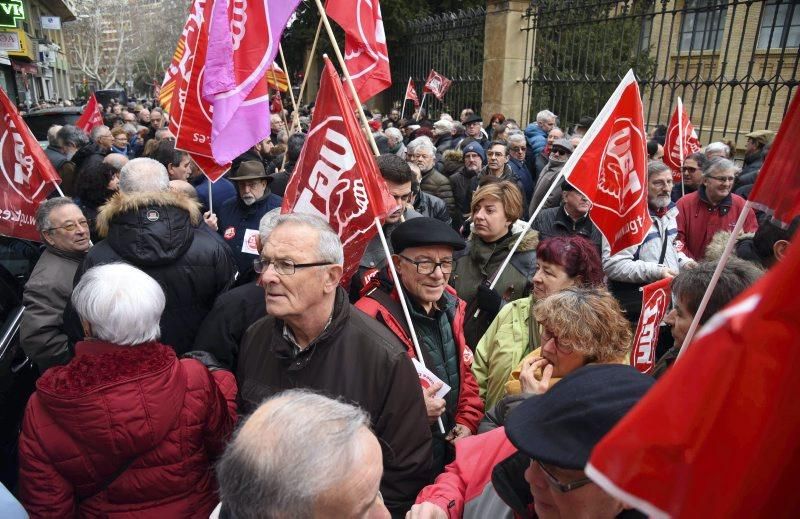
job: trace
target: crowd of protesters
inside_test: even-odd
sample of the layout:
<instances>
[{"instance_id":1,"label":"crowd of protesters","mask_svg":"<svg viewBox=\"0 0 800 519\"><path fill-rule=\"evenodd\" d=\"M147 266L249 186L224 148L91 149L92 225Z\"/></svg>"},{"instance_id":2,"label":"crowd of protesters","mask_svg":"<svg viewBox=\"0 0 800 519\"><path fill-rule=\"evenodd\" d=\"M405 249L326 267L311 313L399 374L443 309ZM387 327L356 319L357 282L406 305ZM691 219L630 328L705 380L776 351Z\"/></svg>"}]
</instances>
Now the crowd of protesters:
<instances>
[{"instance_id":1,"label":"crowd of protesters","mask_svg":"<svg viewBox=\"0 0 800 519\"><path fill-rule=\"evenodd\" d=\"M25 288L21 345L40 373L20 430L17 487L0 495L4 517L363 517L635 517L639 514L595 485L582 471L593 447L674 363L723 248L775 135L764 130L748 134L743 169L734 162L730 143L711 143L682 161L682 183L674 186L672 170L662 162L665 128L657 127L649 137L646 184L651 226L643 244L614 253L591 219L591 202L567 180L554 182L594 121L587 115L571 128L559 128L557 114L543 109L529 125L493 113L487 125L472 109L430 120L423 111L404 121L396 108L386 116L366 111L379 152L378 167L399 208L382 223L391 257L387 259L378 236L368 244L353 278L344 288L342 240L317 216L278 213L313 120L313 103L296 113L273 113L271 135L237 158L223 178L211 184L185 152L176 149L167 112L147 104L112 104L104 109L105 124L86 133L71 125L50 128L46 153L61 177L65 195L42 202L35 218L45 249ZM786 229L752 212L701 318L705 322L782 258L798 222ZM632 335L642 309L641 286L671 277L674 307L661 324L654 377L629 366ZM423 364L435 382L421 387L417 364ZM524 222L541 208L530 230Z\"/></svg>"}]
</instances>

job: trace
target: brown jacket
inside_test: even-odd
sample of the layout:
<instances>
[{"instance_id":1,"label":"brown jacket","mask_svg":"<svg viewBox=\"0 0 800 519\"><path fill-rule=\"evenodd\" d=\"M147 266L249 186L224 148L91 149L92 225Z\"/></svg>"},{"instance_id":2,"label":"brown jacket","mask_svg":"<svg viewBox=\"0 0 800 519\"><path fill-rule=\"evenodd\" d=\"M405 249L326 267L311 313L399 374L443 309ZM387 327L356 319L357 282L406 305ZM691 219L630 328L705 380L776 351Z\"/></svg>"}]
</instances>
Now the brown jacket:
<instances>
[{"instance_id":1,"label":"brown jacket","mask_svg":"<svg viewBox=\"0 0 800 519\"><path fill-rule=\"evenodd\" d=\"M430 429L418 377L403 345L385 326L350 305L345 290L338 288L331 322L321 335L300 353L295 354L294 348L283 336L284 321L269 315L257 321L248 329L242 342L236 375L239 387L242 415L252 412L264 398L291 388L308 388L358 405L370 415L372 427L384 451L384 472L380 490L392 515L403 514L412 505L417 494L429 481L432 455Z\"/></svg>"}]
</instances>

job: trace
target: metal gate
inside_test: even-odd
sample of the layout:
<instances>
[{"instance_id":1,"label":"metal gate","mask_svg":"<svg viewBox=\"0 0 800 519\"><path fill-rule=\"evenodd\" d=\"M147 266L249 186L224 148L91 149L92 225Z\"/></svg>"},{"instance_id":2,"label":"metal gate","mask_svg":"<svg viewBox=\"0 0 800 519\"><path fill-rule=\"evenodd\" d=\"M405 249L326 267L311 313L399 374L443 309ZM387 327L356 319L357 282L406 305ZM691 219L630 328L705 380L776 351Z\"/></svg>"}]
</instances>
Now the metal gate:
<instances>
[{"instance_id":1,"label":"metal gate","mask_svg":"<svg viewBox=\"0 0 800 519\"><path fill-rule=\"evenodd\" d=\"M777 130L798 82L798 64L800 60L800 1L780 0L759 1L689 0L534 0L524 16L523 24L528 52L526 76L523 80L523 116L532 121L540 109L549 109L559 115L562 127L571 127L583 115L595 116L628 69L633 68L639 80L644 100L645 117L649 127L667 123L679 96L682 100L702 142L731 141L742 149L745 134L758 129Z\"/></svg>"},{"instance_id":2,"label":"metal gate","mask_svg":"<svg viewBox=\"0 0 800 519\"><path fill-rule=\"evenodd\" d=\"M390 92L393 105L398 107L404 96L409 77L413 80L418 95L422 98L422 87L430 70L434 69L454 82L441 103L431 95L426 96L425 107L435 120L441 112L448 112L456 119L461 108L469 107L480 113L482 88L485 8L471 8L410 21L406 24L406 35L404 42L392 49L392 85ZM410 116L413 108L410 102L406 107L406 116Z\"/></svg>"}]
</instances>

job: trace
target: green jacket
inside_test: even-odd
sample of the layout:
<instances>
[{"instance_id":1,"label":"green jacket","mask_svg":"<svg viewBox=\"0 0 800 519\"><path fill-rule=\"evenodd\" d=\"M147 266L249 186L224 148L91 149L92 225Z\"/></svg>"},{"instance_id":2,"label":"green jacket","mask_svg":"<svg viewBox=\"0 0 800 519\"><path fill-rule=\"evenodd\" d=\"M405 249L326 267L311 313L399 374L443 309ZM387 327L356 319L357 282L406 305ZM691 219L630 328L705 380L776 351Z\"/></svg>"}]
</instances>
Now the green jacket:
<instances>
[{"instance_id":1,"label":"green jacket","mask_svg":"<svg viewBox=\"0 0 800 519\"><path fill-rule=\"evenodd\" d=\"M480 341L475 351L472 369L479 387L479 395L487 410L491 408L506 395L506 384L513 369L517 367L526 355L540 346L540 332L538 324L534 322L531 316L531 309L534 302L533 295L510 302L503 307Z\"/></svg>"}]
</instances>

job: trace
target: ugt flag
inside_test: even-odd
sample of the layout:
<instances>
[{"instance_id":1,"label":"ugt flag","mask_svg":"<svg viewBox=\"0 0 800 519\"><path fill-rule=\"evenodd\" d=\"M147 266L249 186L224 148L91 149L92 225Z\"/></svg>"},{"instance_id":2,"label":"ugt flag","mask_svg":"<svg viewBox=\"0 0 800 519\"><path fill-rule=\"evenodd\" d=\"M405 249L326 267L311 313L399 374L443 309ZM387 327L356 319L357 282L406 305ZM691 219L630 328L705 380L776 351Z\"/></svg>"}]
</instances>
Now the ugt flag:
<instances>
[{"instance_id":1,"label":"ugt flag","mask_svg":"<svg viewBox=\"0 0 800 519\"><path fill-rule=\"evenodd\" d=\"M432 93L438 100L442 101L444 96L452 85L452 80L449 79L432 69L431 70L423 88L423 93Z\"/></svg>"},{"instance_id":2,"label":"ugt flag","mask_svg":"<svg viewBox=\"0 0 800 519\"><path fill-rule=\"evenodd\" d=\"M251 0L247 2L215 0L210 24L207 51L204 59L205 73L202 82L202 97L213 105L211 137L211 148L214 159L219 165L229 162L269 135L270 131L269 95L250 95L260 86L264 89L264 76L274 61L279 48L282 33L300 0Z\"/></svg>"},{"instance_id":3,"label":"ugt flag","mask_svg":"<svg viewBox=\"0 0 800 519\"><path fill-rule=\"evenodd\" d=\"M420 102L411 77L409 79L405 95L404 100L413 100L415 108L420 106Z\"/></svg>"},{"instance_id":4,"label":"ugt flag","mask_svg":"<svg viewBox=\"0 0 800 519\"><path fill-rule=\"evenodd\" d=\"M680 97L677 97L677 105L670 120L665 141L663 162L670 167L673 172L673 179L676 183L682 181L682 174L681 170L685 157L700 150L701 147L694 128L685 110Z\"/></svg>"},{"instance_id":5,"label":"ugt flag","mask_svg":"<svg viewBox=\"0 0 800 519\"><path fill-rule=\"evenodd\" d=\"M81 129L87 133L91 132L92 129L98 126L102 126L104 123L99 104L93 92L82 114L75 124L75 126Z\"/></svg>"},{"instance_id":6,"label":"ugt flag","mask_svg":"<svg viewBox=\"0 0 800 519\"><path fill-rule=\"evenodd\" d=\"M783 261L706 323L689 349L637 405L595 446L585 472L604 490L654 517L796 517L800 506L797 471L800 461L800 406L796 405L800 384L797 367L800 362L800 321L797 317L797 294L800 287L800 240L795 240Z\"/></svg>"},{"instance_id":7,"label":"ugt flag","mask_svg":"<svg viewBox=\"0 0 800 519\"><path fill-rule=\"evenodd\" d=\"M646 134L644 130L643 108L638 86L633 71L629 70L563 168L565 178L594 203L589 217L610 244L612 255L627 247L636 246L642 243L651 226L651 221L648 210Z\"/></svg>"},{"instance_id":8,"label":"ugt flag","mask_svg":"<svg viewBox=\"0 0 800 519\"><path fill-rule=\"evenodd\" d=\"M671 299L670 287L672 278L665 278L646 285L642 289L642 309L634 338L631 354L630 363L641 372L646 374L652 372L655 364L655 358L659 335L660 325L670 305Z\"/></svg>"},{"instance_id":9,"label":"ugt flag","mask_svg":"<svg viewBox=\"0 0 800 519\"><path fill-rule=\"evenodd\" d=\"M40 203L53 189L55 183L60 183L61 179L14 105L7 96L4 90L0 88L0 173L0 234L36 241L42 241L35 227L35 213Z\"/></svg>"},{"instance_id":10,"label":"ugt flag","mask_svg":"<svg viewBox=\"0 0 800 519\"><path fill-rule=\"evenodd\" d=\"M316 102L313 121L293 174L286 188L281 213L297 212L314 214L326 220L340 237L344 250L344 265L343 286L347 286L369 241L376 234L375 219L385 217L394 204L353 112L338 75L328 58L324 56L324 67Z\"/></svg>"},{"instance_id":11,"label":"ugt flag","mask_svg":"<svg viewBox=\"0 0 800 519\"><path fill-rule=\"evenodd\" d=\"M345 33L345 64L359 98L362 103L391 86L391 77L387 47L379 0L328 0L325 7L327 14L341 26Z\"/></svg>"},{"instance_id":12,"label":"ugt flag","mask_svg":"<svg viewBox=\"0 0 800 519\"><path fill-rule=\"evenodd\" d=\"M800 177L797 170L797 144L800 139L800 97L796 93L787 114L782 123L771 148L765 160L749 198L753 204L772 214L775 219L787 226L800 214Z\"/></svg>"}]
</instances>

